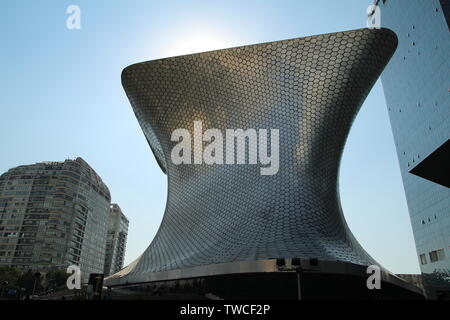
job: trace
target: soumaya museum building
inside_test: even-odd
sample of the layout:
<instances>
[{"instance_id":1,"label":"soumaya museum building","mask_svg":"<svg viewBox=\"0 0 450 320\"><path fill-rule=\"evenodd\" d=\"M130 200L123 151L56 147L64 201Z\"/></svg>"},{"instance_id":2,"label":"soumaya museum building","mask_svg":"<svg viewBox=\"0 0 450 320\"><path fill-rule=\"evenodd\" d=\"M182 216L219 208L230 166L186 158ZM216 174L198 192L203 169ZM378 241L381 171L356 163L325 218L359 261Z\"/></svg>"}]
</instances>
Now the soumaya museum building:
<instances>
[{"instance_id":1,"label":"soumaya museum building","mask_svg":"<svg viewBox=\"0 0 450 320\"><path fill-rule=\"evenodd\" d=\"M293 39L155 60L129 66L122 72L122 83L147 140L161 168L168 175L168 199L162 223L153 241L141 256L122 270L104 280L107 286L151 293L156 288L169 291L194 290L223 298L261 298L278 299L353 298L372 299L395 298L424 298L420 290L402 280L378 264L360 245L347 226L340 204L338 177L341 156L351 125L367 95L396 50L398 41L395 33L387 29L365 29ZM278 171L271 175L260 175L260 166L248 161L229 159L224 164L220 159L221 146L211 151L212 163L196 162L198 142L205 153L213 143L218 147L224 144L217 136L193 136L194 152L182 155L194 159L194 164L174 163L171 156L173 148L180 142L172 133L181 128L192 134L196 121L201 121L204 129L213 129L215 133L233 131L231 147L243 150L246 160L262 157L261 149L279 157ZM249 146L253 138L250 129L260 132L277 130L280 139L259 139L257 156ZM366 283L369 265L379 267L382 290L369 290Z\"/></svg>"},{"instance_id":2,"label":"soumaya museum building","mask_svg":"<svg viewBox=\"0 0 450 320\"><path fill-rule=\"evenodd\" d=\"M164 290L171 292L190 290L226 299L253 298L286 299L356 298L363 299L421 298L444 299L449 298L450 262L450 80L449 39L450 5L448 0L385 0L375 2L380 23L378 27L259 44L137 63L123 69L122 83L140 125L161 169L168 177L168 199L162 223L153 241L143 254L125 268L105 280L106 285L143 293ZM352 123L371 88L380 76L385 94L421 269L425 293L386 270L362 248L347 226L340 204L338 177L341 157ZM277 158L277 170L269 175L261 175L256 159L266 160L269 155ZM368 290L368 269L379 267L382 285L380 290ZM185 160L173 162L174 149ZM195 133L199 122L207 132ZM228 152L242 151L235 160ZM189 147L180 151L177 147L181 142ZM208 162L197 161L207 154ZM260 134L269 132L274 140ZM250 147L257 140L257 150ZM177 135L180 129L187 135Z\"/></svg>"}]
</instances>

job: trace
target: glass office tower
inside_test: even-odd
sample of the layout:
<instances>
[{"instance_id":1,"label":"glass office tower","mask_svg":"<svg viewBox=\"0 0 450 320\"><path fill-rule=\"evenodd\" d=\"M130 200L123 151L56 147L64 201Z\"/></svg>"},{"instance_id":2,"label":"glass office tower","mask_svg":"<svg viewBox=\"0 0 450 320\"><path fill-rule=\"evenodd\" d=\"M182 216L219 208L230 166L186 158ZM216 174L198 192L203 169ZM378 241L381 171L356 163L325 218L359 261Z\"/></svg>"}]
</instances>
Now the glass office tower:
<instances>
[{"instance_id":1,"label":"glass office tower","mask_svg":"<svg viewBox=\"0 0 450 320\"><path fill-rule=\"evenodd\" d=\"M450 39L449 25L450 0L386 0L375 2L381 7L381 26L392 30L397 34L399 42L398 49L382 75L382 80L407 200L420 265L429 297L448 297L450 290L450 200L449 178L450 168L449 152L450 122Z\"/></svg>"}]
</instances>

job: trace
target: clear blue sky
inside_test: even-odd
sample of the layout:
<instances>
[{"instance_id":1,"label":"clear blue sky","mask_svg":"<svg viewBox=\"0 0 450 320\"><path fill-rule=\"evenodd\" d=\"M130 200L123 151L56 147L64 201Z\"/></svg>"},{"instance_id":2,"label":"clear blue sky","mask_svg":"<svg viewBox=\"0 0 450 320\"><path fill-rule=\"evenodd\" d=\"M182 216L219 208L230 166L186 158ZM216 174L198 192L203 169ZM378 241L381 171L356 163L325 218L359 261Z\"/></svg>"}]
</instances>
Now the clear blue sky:
<instances>
[{"instance_id":1,"label":"clear blue sky","mask_svg":"<svg viewBox=\"0 0 450 320\"><path fill-rule=\"evenodd\" d=\"M332 1L327 0L259 1L141 1L109 0L35 1L15 0L0 2L0 122L0 173L18 165L46 161L57 161L81 156L96 170L111 190L113 201L118 203L130 220L126 264L136 258L148 245L157 231L165 207L167 183L152 154L121 86L120 75L123 68L133 63L179 54L360 28L365 27L366 9L372 0L354 0ZM378 81L364 104L352 128L344 154L340 175L341 196L344 212L350 228L366 250L385 267L396 273L415 273L419 271L414 242L392 135L382 88ZM81 7L81 30L67 30L65 9L72 3Z\"/></svg>"}]
</instances>

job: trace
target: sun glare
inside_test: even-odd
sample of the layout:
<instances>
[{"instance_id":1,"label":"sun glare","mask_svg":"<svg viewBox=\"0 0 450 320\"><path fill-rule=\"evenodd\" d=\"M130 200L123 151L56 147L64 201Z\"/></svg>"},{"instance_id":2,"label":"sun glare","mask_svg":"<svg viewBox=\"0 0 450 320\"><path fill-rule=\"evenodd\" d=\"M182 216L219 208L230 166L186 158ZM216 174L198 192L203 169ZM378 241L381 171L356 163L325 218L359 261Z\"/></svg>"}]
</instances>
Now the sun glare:
<instances>
[{"instance_id":1,"label":"sun glare","mask_svg":"<svg viewBox=\"0 0 450 320\"><path fill-rule=\"evenodd\" d=\"M207 35L195 35L177 39L173 42L167 51L167 56L175 56L196 53L214 50L226 48L231 46L231 43L219 36Z\"/></svg>"}]
</instances>

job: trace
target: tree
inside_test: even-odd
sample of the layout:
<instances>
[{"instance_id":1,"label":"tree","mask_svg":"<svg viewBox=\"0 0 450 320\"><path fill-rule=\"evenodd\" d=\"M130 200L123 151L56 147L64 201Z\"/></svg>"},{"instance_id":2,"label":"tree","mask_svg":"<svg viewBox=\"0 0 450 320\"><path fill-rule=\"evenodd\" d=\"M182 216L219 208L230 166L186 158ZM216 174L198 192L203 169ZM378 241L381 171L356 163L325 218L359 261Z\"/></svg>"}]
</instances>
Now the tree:
<instances>
[{"instance_id":1,"label":"tree","mask_svg":"<svg viewBox=\"0 0 450 320\"><path fill-rule=\"evenodd\" d=\"M21 287L26 289L27 294L31 294L34 292L38 292L43 290L41 283L42 279L41 273L37 272L33 273L31 269L29 269L26 273L22 274L22 275L18 280L17 284Z\"/></svg>"},{"instance_id":2,"label":"tree","mask_svg":"<svg viewBox=\"0 0 450 320\"><path fill-rule=\"evenodd\" d=\"M21 273L20 272L19 270L11 267L5 266L0 266L0 297L3 297L8 290L11 289L16 289L17 291L17 283Z\"/></svg>"},{"instance_id":3,"label":"tree","mask_svg":"<svg viewBox=\"0 0 450 320\"><path fill-rule=\"evenodd\" d=\"M9 287L10 286L14 286L16 285L21 273L18 269L6 266L0 266L0 285L6 286L5 282L7 282Z\"/></svg>"},{"instance_id":4,"label":"tree","mask_svg":"<svg viewBox=\"0 0 450 320\"><path fill-rule=\"evenodd\" d=\"M54 269L47 272L46 277L47 282L49 285L49 287L53 287L53 288L57 287L61 287L66 285L66 282L69 275L67 274L65 270Z\"/></svg>"}]
</instances>

